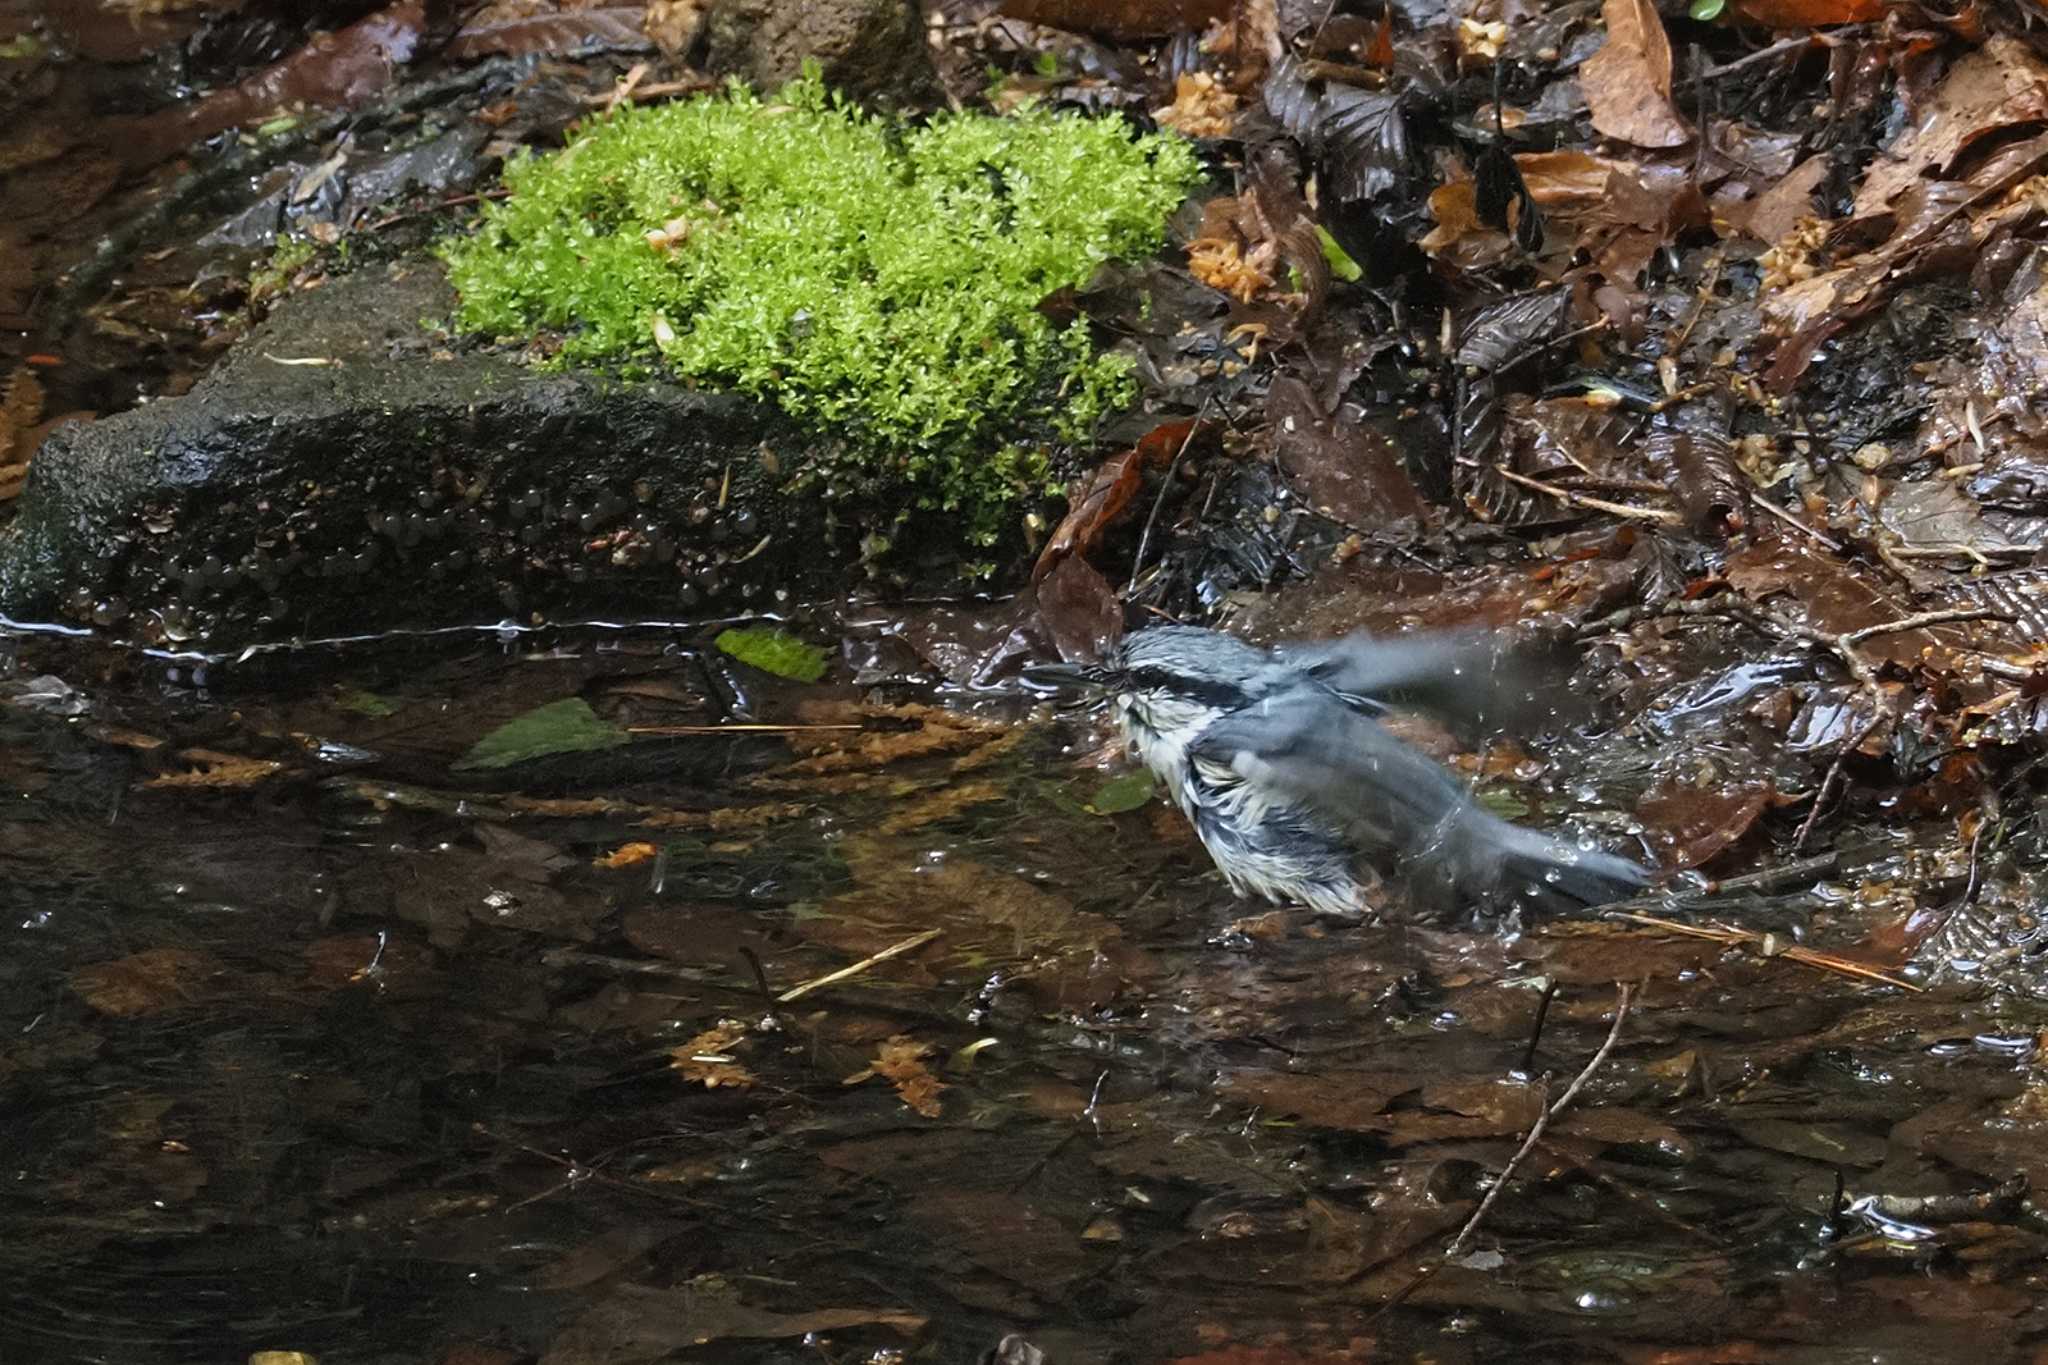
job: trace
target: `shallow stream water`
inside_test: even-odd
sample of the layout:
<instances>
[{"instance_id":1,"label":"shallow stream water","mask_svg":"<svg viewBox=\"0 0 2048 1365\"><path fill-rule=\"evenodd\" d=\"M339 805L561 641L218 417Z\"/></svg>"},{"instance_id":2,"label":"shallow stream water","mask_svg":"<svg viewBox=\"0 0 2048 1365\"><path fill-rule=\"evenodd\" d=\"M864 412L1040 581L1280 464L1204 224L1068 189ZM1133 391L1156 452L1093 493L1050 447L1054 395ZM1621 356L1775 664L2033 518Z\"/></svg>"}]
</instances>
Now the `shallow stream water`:
<instances>
[{"instance_id":1,"label":"shallow stream water","mask_svg":"<svg viewBox=\"0 0 2048 1365\"><path fill-rule=\"evenodd\" d=\"M0 1361L232 1362L272 1348L337 1362L1022 1361L1289 1365L1306 1361L2021 1362L2048 1349L2041 1291L2048 1226L2026 1190L2048 1153L2036 1003L1951 983L1920 993L1632 923L1547 923L1510 935L1444 928L1331 925L1231 899L1176 816L1132 790L1086 718L1030 712L1016 699L947 707L907 689L788 685L652 633L387 646L308 664L185 665L33 638L7 641L0 761ZM496 768L456 768L480 737L539 704L578 698L632 742ZM1618 981L1635 991L1610 1051L1451 1259L1442 1258L1546 1105L1580 1075L1614 1025ZM1869 941L1874 915L1843 909L1834 937ZM1516 799L1540 809L1573 784L1538 781Z\"/></svg>"}]
</instances>

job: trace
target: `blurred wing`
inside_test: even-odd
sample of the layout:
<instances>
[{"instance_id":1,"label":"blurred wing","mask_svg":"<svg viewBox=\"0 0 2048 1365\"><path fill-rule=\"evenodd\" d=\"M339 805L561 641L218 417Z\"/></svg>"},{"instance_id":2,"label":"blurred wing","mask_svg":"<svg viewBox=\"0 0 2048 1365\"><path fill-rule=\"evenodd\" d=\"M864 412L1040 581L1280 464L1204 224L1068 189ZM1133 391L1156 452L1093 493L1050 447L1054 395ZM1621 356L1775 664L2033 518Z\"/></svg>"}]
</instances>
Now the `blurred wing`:
<instances>
[{"instance_id":1,"label":"blurred wing","mask_svg":"<svg viewBox=\"0 0 2048 1365\"><path fill-rule=\"evenodd\" d=\"M1469 804L1461 786L1439 765L1393 736L1342 697L1322 687L1305 685L1287 689L1211 723L1191 747L1191 755L1233 770L1245 780L1314 808L1336 826L1356 828L1386 843L1402 847Z\"/></svg>"},{"instance_id":2,"label":"blurred wing","mask_svg":"<svg viewBox=\"0 0 2048 1365\"><path fill-rule=\"evenodd\" d=\"M1647 875L1637 864L1502 821L1474 804L1459 781L1430 758L1395 738L1344 698L1319 687L1306 685L1286 690L1211 724L1191 748L1192 757L1227 767L1249 783L1310 807L1334 826L1351 831L1368 850L1393 854L1411 878L1472 894L1533 892L1541 903L1593 905L1620 898L1644 884Z\"/></svg>"},{"instance_id":3,"label":"blurred wing","mask_svg":"<svg viewBox=\"0 0 2048 1365\"><path fill-rule=\"evenodd\" d=\"M1507 650L1496 636L1474 630L1382 637L1360 631L1334 641L1279 645L1274 651L1278 659L1304 669L1334 691L1379 702L1424 710L1468 728L1510 727L1526 721L1552 719L1562 694L1555 670L1528 656Z\"/></svg>"}]
</instances>

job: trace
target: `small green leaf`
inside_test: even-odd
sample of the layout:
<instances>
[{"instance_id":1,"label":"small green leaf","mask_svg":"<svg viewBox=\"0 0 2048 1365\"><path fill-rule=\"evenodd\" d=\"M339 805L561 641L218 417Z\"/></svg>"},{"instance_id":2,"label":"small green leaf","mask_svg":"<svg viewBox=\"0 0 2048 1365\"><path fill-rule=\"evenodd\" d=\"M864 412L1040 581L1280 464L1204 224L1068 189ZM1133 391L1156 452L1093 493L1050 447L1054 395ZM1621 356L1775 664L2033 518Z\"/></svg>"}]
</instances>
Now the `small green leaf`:
<instances>
[{"instance_id":1,"label":"small green leaf","mask_svg":"<svg viewBox=\"0 0 2048 1365\"><path fill-rule=\"evenodd\" d=\"M570 698L539 707L515 718L486 735L452 766L453 771L496 769L555 754L608 749L629 743L629 737L624 731L599 717L582 698Z\"/></svg>"},{"instance_id":2,"label":"small green leaf","mask_svg":"<svg viewBox=\"0 0 2048 1365\"><path fill-rule=\"evenodd\" d=\"M1512 789L1500 786L1481 788L1475 795L1476 802L1485 810L1505 820L1516 820L1527 816L1532 808Z\"/></svg>"},{"instance_id":3,"label":"small green leaf","mask_svg":"<svg viewBox=\"0 0 2048 1365\"><path fill-rule=\"evenodd\" d=\"M1059 59L1055 53L1048 51L1040 51L1034 59L1034 67L1038 75L1048 79L1058 78L1060 72Z\"/></svg>"},{"instance_id":4,"label":"small green leaf","mask_svg":"<svg viewBox=\"0 0 2048 1365\"><path fill-rule=\"evenodd\" d=\"M1147 769L1139 769L1114 778L1100 788L1089 803L1087 809L1096 815L1112 815L1138 809L1150 801L1156 792L1152 773Z\"/></svg>"},{"instance_id":5,"label":"small green leaf","mask_svg":"<svg viewBox=\"0 0 2048 1365\"><path fill-rule=\"evenodd\" d=\"M344 687L337 692L336 703L342 710L374 719L386 718L396 713L399 708L396 704L374 693L361 689Z\"/></svg>"},{"instance_id":6,"label":"small green leaf","mask_svg":"<svg viewBox=\"0 0 2048 1365\"><path fill-rule=\"evenodd\" d=\"M1362 279L1364 272L1357 262L1339 245L1331 234L1319 224L1314 227L1324 255L1334 276L1344 282L1356 282Z\"/></svg>"},{"instance_id":7,"label":"small green leaf","mask_svg":"<svg viewBox=\"0 0 2048 1365\"><path fill-rule=\"evenodd\" d=\"M726 629L716 637L715 644L720 650L746 664L778 676L804 682L817 682L827 672L828 660L826 651L773 628Z\"/></svg>"},{"instance_id":8,"label":"small green leaf","mask_svg":"<svg viewBox=\"0 0 2048 1365\"><path fill-rule=\"evenodd\" d=\"M1692 0L1688 11L1692 19L1702 22L1709 22L1719 17L1725 9L1725 0Z\"/></svg>"}]
</instances>

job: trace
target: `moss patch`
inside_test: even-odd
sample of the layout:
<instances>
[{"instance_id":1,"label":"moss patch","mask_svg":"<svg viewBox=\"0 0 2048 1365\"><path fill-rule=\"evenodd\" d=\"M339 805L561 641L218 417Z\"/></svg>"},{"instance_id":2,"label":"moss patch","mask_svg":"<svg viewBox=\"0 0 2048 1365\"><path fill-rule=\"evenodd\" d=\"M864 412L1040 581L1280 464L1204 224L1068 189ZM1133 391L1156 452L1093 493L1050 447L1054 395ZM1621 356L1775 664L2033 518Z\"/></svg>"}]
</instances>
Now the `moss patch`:
<instances>
[{"instance_id":1,"label":"moss patch","mask_svg":"<svg viewBox=\"0 0 2048 1365\"><path fill-rule=\"evenodd\" d=\"M1045 486L1045 458L1010 443L1026 432L1078 434L1133 393L1127 360L1096 353L1081 322L1058 328L1036 310L1049 293L1085 283L1103 261L1145 257L1161 245L1164 220L1200 175L1191 146L1171 136L1135 136L1123 122L1030 112L1008 118L947 114L914 128L856 111L809 78L766 100L736 85L723 97L624 110L584 130L563 152L507 165L508 199L485 209L481 229L445 251L466 327L500 336L557 333L563 358L586 362L657 359L679 376L772 399L798 420L843 436L845 451L830 467L803 471L830 495L908 490L916 505L965 513L973 540L992 541L1008 504Z\"/></svg>"}]
</instances>

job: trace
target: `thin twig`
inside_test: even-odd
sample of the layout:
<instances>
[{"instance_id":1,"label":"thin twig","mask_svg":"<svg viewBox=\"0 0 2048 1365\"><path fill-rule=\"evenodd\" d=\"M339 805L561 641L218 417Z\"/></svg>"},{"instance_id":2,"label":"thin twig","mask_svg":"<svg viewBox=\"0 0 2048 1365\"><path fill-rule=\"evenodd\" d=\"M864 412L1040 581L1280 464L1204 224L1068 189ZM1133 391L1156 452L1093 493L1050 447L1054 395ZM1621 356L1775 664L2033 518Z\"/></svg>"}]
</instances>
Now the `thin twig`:
<instances>
[{"instance_id":1,"label":"thin twig","mask_svg":"<svg viewBox=\"0 0 2048 1365\"><path fill-rule=\"evenodd\" d=\"M834 984L860 974L880 963L904 954L928 943L942 935L944 929L934 928L922 932L848 966L802 983L787 990L774 998L777 1004L786 1004L825 986Z\"/></svg>"},{"instance_id":2,"label":"thin twig","mask_svg":"<svg viewBox=\"0 0 2048 1365\"><path fill-rule=\"evenodd\" d=\"M1144 524L1133 565L1133 572L1124 594L1126 598L1130 597L1136 590L1154 528L1181 458L1194 437L1199 431L1211 397L1206 395L1188 431L1169 462L1160 487Z\"/></svg>"},{"instance_id":3,"label":"thin twig","mask_svg":"<svg viewBox=\"0 0 2048 1365\"><path fill-rule=\"evenodd\" d=\"M1840 854L1834 850L1825 853L1754 872L1709 882L1706 890L1709 895L1720 895L1741 890L1768 892L1793 883L1813 880L1833 872L1839 864Z\"/></svg>"},{"instance_id":4,"label":"thin twig","mask_svg":"<svg viewBox=\"0 0 2048 1365\"><path fill-rule=\"evenodd\" d=\"M1531 1029L1530 1037L1517 1070L1524 1075L1533 1074L1535 1058L1550 1008L1559 990L1558 984L1554 979L1546 983L1538 1003Z\"/></svg>"},{"instance_id":5,"label":"thin twig","mask_svg":"<svg viewBox=\"0 0 2048 1365\"><path fill-rule=\"evenodd\" d=\"M1985 608L1958 608L1927 611L1847 632L1838 637L1843 647L1852 647L1866 639L1882 635L1919 629L1933 625L1987 619L2011 622L2014 618L2011 613Z\"/></svg>"},{"instance_id":6,"label":"thin twig","mask_svg":"<svg viewBox=\"0 0 2048 1365\"><path fill-rule=\"evenodd\" d=\"M1780 55L1812 45L1816 40L1812 33L1803 33L1720 65L1706 68L1700 74L1703 79L1715 79L1763 62Z\"/></svg>"},{"instance_id":7,"label":"thin twig","mask_svg":"<svg viewBox=\"0 0 2048 1365\"><path fill-rule=\"evenodd\" d=\"M1882 699L1873 690L1871 694L1876 705L1873 715L1838 751L1826 772L1812 804L1793 841L1792 851L1799 852L1816 826L1819 816L1839 779L1849 756L1861 747L1890 716L1889 709L1882 704Z\"/></svg>"},{"instance_id":8,"label":"thin twig","mask_svg":"<svg viewBox=\"0 0 2048 1365\"><path fill-rule=\"evenodd\" d=\"M1612 1026L1606 1038L1594 1055L1559 1098L1538 1116L1525 1139L1442 1256L1442 1261L1451 1262L1461 1256L1495 1202L1511 1181L1520 1165L1537 1145L1549 1123L1567 1110L1590 1079L1606 1061L1617 1042L1630 1010L1634 987L1626 983L1617 983L1617 995Z\"/></svg>"},{"instance_id":9,"label":"thin twig","mask_svg":"<svg viewBox=\"0 0 2048 1365\"><path fill-rule=\"evenodd\" d=\"M1680 523L1681 519L1678 513L1669 510L1642 508L1588 496L1514 472L1501 463L1495 463L1493 467L1498 474L1512 482L1558 499L1570 506L1606 512L1629 519L1648 521L1667 525Z\"/></svg>"},{"instance_id":10,"label":"thin twig","mask_svg":"<svg viewBox=\"0 0 2048 1365\"><path fill-rule=\"evenodd\" d=\"M1753 495L1751 500L1754 505L1838 554L1844 550L1842 544L1797 518L1792 513L1760 495Z\"/></svg>"},{"instance_id":11,"label":"thin twig","mask_svg":"<svg viewBox=\"0 0 2048 1365\"><path fill-rule=\"evenodd\" d=\"M1821 970L1830 971L1893 987L1913 993L1922 993L1925 988L1884 971L1844 957L1797 945L1773 950L1767 936L1717 924L1692 924L1638 913L1608 911L1602 917L1647 926L1682 935L1750 949L1765 958L1782 958Z\"/></svg>"}]
</instances>

